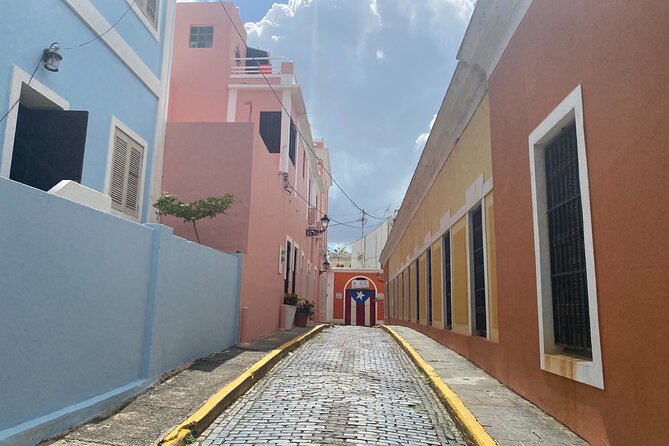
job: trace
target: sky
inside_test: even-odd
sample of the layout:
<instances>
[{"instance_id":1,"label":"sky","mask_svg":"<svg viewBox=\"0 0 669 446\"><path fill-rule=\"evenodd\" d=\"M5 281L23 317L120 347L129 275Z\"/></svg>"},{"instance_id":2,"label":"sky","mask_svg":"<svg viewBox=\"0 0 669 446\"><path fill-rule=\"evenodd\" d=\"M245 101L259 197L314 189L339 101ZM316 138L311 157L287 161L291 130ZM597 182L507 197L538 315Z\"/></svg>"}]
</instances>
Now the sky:
<instances>
[{"instance_id":1,"label":"sky","mask_svg":"<svg viewBox=\"0 0 669 446\"><path fill-rule=\"evenodd\" d=\"M286 0L279 2L263 0L235 0L248 34L248 45L294 61L297 79L302 88L314 136L324 138L330 153L334 178L357 204L375 217L385 217L387 207L392 211L399 208L456 65L456 54L474 6L474 0ZM330 246L354 241L361 236L360 213L334 185L330 190L329 216L354 228L331 222L328 237ZM381 221L368 216L365 234Z\"/></svg>"}]
</instances>

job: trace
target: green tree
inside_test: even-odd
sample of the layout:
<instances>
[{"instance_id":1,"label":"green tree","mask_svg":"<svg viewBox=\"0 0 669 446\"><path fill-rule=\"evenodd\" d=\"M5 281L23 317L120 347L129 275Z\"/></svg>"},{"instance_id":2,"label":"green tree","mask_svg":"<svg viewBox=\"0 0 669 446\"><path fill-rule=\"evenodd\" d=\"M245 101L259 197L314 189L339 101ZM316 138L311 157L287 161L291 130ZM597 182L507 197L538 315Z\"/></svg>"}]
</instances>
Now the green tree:
<instances>
[{"instance_id":1,"label":"green tree","mask_svg":"<svg viewBox=\"0 0 669 446\"><path fill-rule=\"evenodd\" d=\"M199 235L197 231L196 222L205 218L212 218L224 214L226 210L230 208L234 202L234 196L228 193L223 196L215 197L210 197L188 203L181 200L176 196L168 193L163 192L160 198L154 203L158 216L167 215L171 215L181 219L185 222L190 222L193 226L197 241L200 243Z\"/></svg>"}]
</instances>

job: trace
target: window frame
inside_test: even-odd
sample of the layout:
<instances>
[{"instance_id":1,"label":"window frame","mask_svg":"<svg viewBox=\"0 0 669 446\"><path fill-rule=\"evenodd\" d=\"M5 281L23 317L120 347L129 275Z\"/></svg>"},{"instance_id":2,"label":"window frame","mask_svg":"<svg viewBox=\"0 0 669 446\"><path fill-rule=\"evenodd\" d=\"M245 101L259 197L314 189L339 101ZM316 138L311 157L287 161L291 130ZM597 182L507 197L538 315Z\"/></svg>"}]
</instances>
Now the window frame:
<instances>
[{"instance_id":1,"label":"window frame","mask_svg":"<svg viewBox=\"0 0 669 446\"><path fill-rule=\"evenodd\" d=\"M537 297L541 369L600 389L604 389L603 368L598 315L598 305L591 211L590 204L589 179L584 127L582 88L579 84L528 136L533 219ZM545 162L545 148L564 127L573 122L576 126L576 132L584 245L592 353L592 360L569 355L554 343L554 336L550 263L550 252L548 234Z\"/></svg>"},{"instance_id":2,"label":"window frame","mask_svg":"<svg viewBox=\"0 0 669 446\"><path fill-rule=\"evenodd\" d=\"M214 34L214 30L215 28L213 24L191 24L189 30L189 34L188 49L209 49L213 48ZM191 46L193 40L193 34L194 28L198 29L198 37L201 35L199 29L204 28L211 28L211 37L210 46ZM200 41L198 40L195 42L197 43Z\"/></svg>"},{"instance_id":3,"label":"window frame","mask_svg":"<svg viewBox=\"0 0 669 446\"><path fill-rule=\"evenodd\" d=\"M147 0L126 0L126 3L131 6L134 12L155 40L158 42L160 41L160 31L161 27L163 0L156 0L156 21L155 25L149 20L144 11L145 6L144 2Z\"/></svg>"},{"instance_id":4,"label":"window frame","mask_svg":"<svg viewBox=\"0 0 669 446\"><path fill-rule=\"evenodd\" d=\"M489 286L487 256L486 226L485 201L485 197L469 210L467 214L467 242L468 264L468 277L469 317L470 335L480 337L486 339L490 339L489 294ZM478 333L476 329L476 291L475 287L474 254L474 245L473 220L474 214L480 210L481 218L481 230L483 262L484 295L486 328L485 335Z\"/></svg>"},{"instance_id":5,"label":"window frame","mask_svg":"<svg viewBox=\"0 0 669 446\"><path fill-rule=\"evenodd\" d=\"M113 154L114 150L116 129L120 130L137 143L143 147L141 174L139 182L138 193L137 217L131 215L112 207L111 212L112 214L138 223L142 221L144 208L144 193L146 182L146 174L149 145L147 141L134 131L127 125L114 116L112 116L110 127L108 145L104 192L106 195L110 196L113 162Z\"/></svg>"}]
</instances>

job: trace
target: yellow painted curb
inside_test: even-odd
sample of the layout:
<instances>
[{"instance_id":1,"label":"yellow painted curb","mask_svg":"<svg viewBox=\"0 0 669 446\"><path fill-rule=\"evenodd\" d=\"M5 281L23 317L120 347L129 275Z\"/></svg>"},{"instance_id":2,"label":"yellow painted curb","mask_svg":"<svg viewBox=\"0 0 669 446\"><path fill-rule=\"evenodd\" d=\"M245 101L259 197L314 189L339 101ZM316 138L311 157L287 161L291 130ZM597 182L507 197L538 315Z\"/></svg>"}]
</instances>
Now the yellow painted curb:
<instances>
[{"instance_id":1,"label":"yellow painted curb","mask_svg":"<svg viewBox=\"0 0 669 446\"><path fill-rule=\"evenodd\" d=\"M315 327L308 332L283 344L269 353L209 398L197 411L176 427L162 439L155 444L162 446L184 446L189 436L197 437L229 406L249 389L291 351L296 349L330 324L323 324Z\"/></svg>"},{"instance_id":2,"label":"yellow painted curb","mask_svg":"<svg viewBox=\"0 0 669 446\"><path fill-rule=\"evenodd\" d=\"M454 418L463 434L474 444L478 446L494 446L497 444L460 399L441 378L432 366L424 360L420 354L401 336L394 329L384 325L381 327L390 334L410 357L416 365L428 378L433 389Z\"/></svg>"}]
</instances>

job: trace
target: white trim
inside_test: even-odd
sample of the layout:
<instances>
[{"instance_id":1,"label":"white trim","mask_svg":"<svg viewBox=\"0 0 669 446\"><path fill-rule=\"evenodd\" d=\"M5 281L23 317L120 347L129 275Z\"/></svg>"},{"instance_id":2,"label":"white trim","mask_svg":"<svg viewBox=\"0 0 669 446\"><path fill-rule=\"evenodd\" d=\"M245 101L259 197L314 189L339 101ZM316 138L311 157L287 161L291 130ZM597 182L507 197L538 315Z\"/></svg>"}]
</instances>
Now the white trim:
<instances>
[{"instance_id":1,"label":"white trim","mask_svg":"<svg viewBox=\"0 0 669 446\"><path fill-rule=\"evenodd\" d=\"M236 117L237 99L237 89L229 88L228 100L227 111L227 119L226 117L227 122L235 122Z\"/></svg>"},{"instance_id":2,"label":"white trim","mask_svg":"<svg viewBox=\"0 0 669 446\"><path fill-rule=\"evenodd\" d=\"M121 217L136 222L141 222L144 202L144 192L147 178L146 177L147 166L148 146L147 141L134 131L130 127L113 115L110 121L110 127L108 139L108 146L104 187L104 194L110 196L110 188L115 132L116 128L122 131L144 148L142 155L142 169L138 202L137 218L112 208L111 213L116 216Z\"/></svg>"},{"instance_id":3,"label":"white trim","mask_svg":"<svg viewBox=\"0 0 669 446\"><path fill-rule=\"evenodd\" d=\"M165 26L164 31L165 39L163 47L161 76L160 80L162 85L156 116L156 122L154 138L154 148L151 159L152 163L150 185L150 193L149 197L151 205L148 209L151 209L156 201L162 194L162 182L168 106L171 74L174 26L176 3L169 0L165 14ZM157 222L157 216L155 212L152 212L143 220L151 222Z\"/></svg>"},{"instance_id":4,"label":"white trim","mask_svg":"<svg viewBox=\"0 0 669 446\"><path fill-rule=\"evenodd\" d=\"M69 110L70 107L69 102L57 94L52 90L34 78L30 82L30 75L25 71L16 65L12 65L12 73L9 98L8 109L20 100L21 90L24 84L30 87L63 110ZM5 128L5 132L0 169L0 177L8 178L10 174L13 151L19 107L18 103L8 114L6 118Z\"/></svg>"},{"instance_id":5,"label":"white trim","mask_svg":"<svg viewBox=\"0 0 669 446\"><path fill-rule=\"evenodd\" d=\"M284 90L282 94L282 100L283 106L281 110L281 127L280 150L280 169L284 172L289 172L289 162L290 126L292 119L291 115L292 109L291 92L288 90ZM297 170L294 168L296 175L297 177Z\"/></svg>"},{"instance_id":6,"label":"white trim","mask_svg":"<svg viewBox=\"0 0 669 446\"><path fill-rule=\"evenodd\" d=\"M63 0L81 19L85 23L89 26L94 33L101 35L100 40L104 42L121 60L150 90L156 97L160 97L161 93L161 82L153 72L144 62L140 56L133 50L118 32L116 29L111 29L112 26L90 1L92 0Z\"/></svg>"},{"instance_id":7,"label":"white trim","mask_svg":"<svg viewBox=\"0 0 669 446\"><path fill-rule=\"evenodd\" d=\"M483 174L481 174L470 186L467 190L465 204L452 215L450 208L443 214L440 220L440 228L438 232L432 235L429 245L440 239L446 232L451 230L452 226L462 218L486 196L493 190L493 179L489 178L487 181L483 182ZM400 264L398 270L390 273L389 278L393 279L411 263L416 259L418 254L426 249L428 245L427 241L422 247L415 247L413 256L407 255L405 261Z\"/></svg>"},{"instance_id":8,"label":"white trim","mask_svg":"<svg viewBox=\"0 0 669 446\"><path fill-rule=\"evenodd\" d=\"M375 295L375 299L378 295L378 289L373 279L368 276L364 275L355 275L347 281L343 289L343 301L346 306L346 291L348 286L351 282L359 277L363 277L369 281L374 287ZM364 321L365 326L371 326L371 304L377 304L372 299L368 299L365 303L365 323ZM357 321L356 316L356 312L352 311L356 308L357 304L353 298L348 298L351 302L351 326L355 326ZM379 322L378 315L375 311L376 322ZM344 307L344 320L345 318L345 305Z\"/></svg>"},{"instance_id":9,"label":"white trim","mask_svg":"<svg viewBox=\"0 0 669 446\"><path fill-rule=\"evenodd\" d=\"M579 172L586 266L592 354L592 361L573 359L573 380L604 389L602 358L598 317L598 306L589 186L583 115L583 106L581 86L579 85L561 102L529 136L529 151L534 233L535 259L541 369L554 373L558 372L549 368L547 359L552 359L561 352L554 342L553 333L550 264L547 228L544 158L544 147L565 125L575 121L577 139Z\"/></svg>"},{"instance_id":10,"label":"white trim","mask_svg":"<svg viewBox=\"0 0 669 446\"><path fill-rule=\"evenodd\" d=\"M145 15L143 11L139 7L136 0L126 0L127 4L132 5L133 10L140 20L146 27L148 31L157 42L161 41L160 40L159 30L161 29L161 18L162 6L163 0L157 0L156 21L156 27L154 27Z\"/></svg>"},{"instance_id":11,"label":"white trim","mask_svg":"<svg viewBox=\"0 0 669 446\"><path fill-rule=\"evenodd\" d=\"M485 312L486 320L486 339L491 340L490 319L489 284L488 255L487 234L486 211L485 196L481 199L482 237L483 253L485 297L486 313Z\"/></svg>"}]
</instances>

